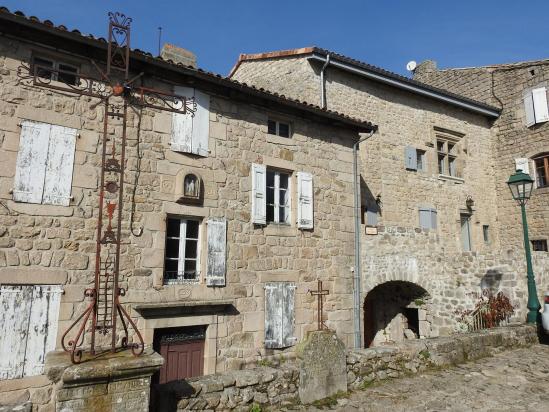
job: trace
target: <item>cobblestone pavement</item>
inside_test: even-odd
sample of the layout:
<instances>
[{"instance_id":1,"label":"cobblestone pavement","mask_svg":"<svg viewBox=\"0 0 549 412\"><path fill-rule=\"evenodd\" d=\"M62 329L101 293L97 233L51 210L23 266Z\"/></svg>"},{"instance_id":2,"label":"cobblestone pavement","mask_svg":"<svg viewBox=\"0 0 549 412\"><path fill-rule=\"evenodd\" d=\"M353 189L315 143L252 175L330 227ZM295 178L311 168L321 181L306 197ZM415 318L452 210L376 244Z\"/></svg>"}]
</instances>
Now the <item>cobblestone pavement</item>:
<instances>
[{"instance_id":1,"label":"cobblestone pavement","mask_svg":"<svg viewBox=\"0 0 549 412\"><path fill-rule=\"evenodd\" d=\"M419 374L412 377L393 380L373 385L366 389L352 393L348 398L339 399L338 404L328 409L343 411L459 411L549 411L549 346L537 345L532 347L504 352L488 358L464 364L448 369ZM309 411L320 410L310 406Z\"/></svg>"}]
</instances>

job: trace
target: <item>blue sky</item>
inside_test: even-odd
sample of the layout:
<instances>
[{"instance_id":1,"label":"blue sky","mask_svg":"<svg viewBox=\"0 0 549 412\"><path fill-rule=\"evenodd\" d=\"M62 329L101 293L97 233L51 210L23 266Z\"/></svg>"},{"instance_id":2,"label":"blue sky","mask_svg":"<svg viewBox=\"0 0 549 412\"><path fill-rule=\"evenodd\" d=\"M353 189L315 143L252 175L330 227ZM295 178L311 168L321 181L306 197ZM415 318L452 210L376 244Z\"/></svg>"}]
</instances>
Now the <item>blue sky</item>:
<instances>
[{"instance_id":1,"label":"blue sky","mask_svg":"<svg viewBox=\"0 0 549 412\"><path fill-rule=\"evenodd\" d=\"M524 2L517 0L418 0L412 1L392 0L275 0L237 0L119 1L95 0L82 1L52 0L0 0L1 4L13 11L20 10L27 15L31 15L99 36L107 35L107 11L120 11L132 17L132 46L158 54L158 26L163 27L163 41L176 44L197 53L199 67L226 75L241 53L251 53L316 45L406 75L405 65L410 60L435 59L440 67L461 67L537 59L549 57L549 25L546 18L549 14L549 0L531 0Z\"/></svg>"}]
</instances>

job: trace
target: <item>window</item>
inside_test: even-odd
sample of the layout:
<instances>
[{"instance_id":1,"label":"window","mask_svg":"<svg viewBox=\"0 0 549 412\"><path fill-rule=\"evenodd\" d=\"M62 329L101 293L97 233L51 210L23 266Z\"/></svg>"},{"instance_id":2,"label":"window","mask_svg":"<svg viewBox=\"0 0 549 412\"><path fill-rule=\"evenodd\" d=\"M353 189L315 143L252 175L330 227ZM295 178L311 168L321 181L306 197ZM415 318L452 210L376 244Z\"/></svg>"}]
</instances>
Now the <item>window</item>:
<instances>
[{"instance_id":1,"label":"window","mask_svg":"<svg viewBox=\"0 0 549 412\"><path fill-rule=\"evenodd\" d=\"M437 229L437 213L436 209L432 208L419 208L419 217L420 227L424 229Z\"/></svg>"},{"instance_id":2,"label":"window","mask_svg":"<svg viewBox=\"0 0 549 412\"><path fill-rule=\"evenodd\" d=\"M43 373L45 355L56 348L57 331L60 302L62 291L61 287L57 285L1 285L0 290L0 331L0 380L21 378L27 376L35 376Z\"/></svg>"},{"instance_id":3,"label":"window","mask_svg":"<svg viewBox=\"0 0 549 412\"><path fill-rule=\"evenodd\" d=\"M20 202L69 206L70 200L76 137L76 129L26 120L22 122L19 148L17 159L13 193L13 200Z\"/></svg>"},{"instance_id":4,"label":"window","mask_svg":"<svg viewBox=\"0 0 549 412\"><path fill-rule=\"evenodd\" d=\"M437 145L438 167L439 174L444 175L455 177L458 177L457 164L457 145L455 141L446 140L439 137L436 144Z\"/></svg>"},{"instance_id":5,"label":"window","mask_svg":"<svg viewBox=\"0 0 549 412\"><path fill-rule=\"evenodd\" d=\"M67 84L76 85L80 82L77 76L78 68L72 65L64 63L48 58L35 56L33 59L33 72L39 77L63 82Z\"/></svg>"},{"instance_id":6,"label":"window","mask_svg":"<svg viewBox=\"0 0 549 412\"><path fill-rule=\"evenodd\" d=\"M533 251L541 251L546 252L548 251L548 247L547 240L543 239L539 240L532 240L532 247Z\"/></svg>"},{"instance_id":7,"label":"window","mask_svg":"<svg viewBox=\"0 0 549 412\"><path fill-rule=\"evenodd\" d=\"M536 179L536 184L538 188L545 187L549 187L549 154L544 154L534 159Z\"/></svg>"},{"instance_id":8,"label":"window","mask_svg":"<svg viewBox=\"0 0 549 412\"><path fill-rule=\"evenodd\" d=\"M535 124L545 122L549 120L549 112L547 103L546 88L544 87L538 87L540 88L529 89L524 92L523 99L526 117L526 126L529 127Z\"/></svg>"},{"instance_id":9,"label":"window","mask_svg":"<svg viewBox=\"0 0 549 412\"><path fill-rule=\"evenodd\" d=\"M489 225L484 225L482 226L483 234L483 239L486 245L490 243L489 230Z\"/></svg>"},{"instance_id":10,"label":"window","mask_svg":"<svg viewBox=\"0 0 549 412\"><path fill-rule=\"evenodd\" d=\"M290 193L289 189L290 181L290 175L287 173L277 171L267 170L266 179L266 215L267 223L271 222L283 224L290 224Z\"/></svg>"},{"instance_id":11,"label":"window","mask_svg":"<svg viewBox=\"0 0 549 412\"><path fill-rule=\"evenodd\" d=\"M199 282L199 230L200 222L197 220L182 218L168 217L166 231L165 263L164 274L164 283L169 284L191 282Z\"/></svg>"},{"instance_id":12,"label":"window","mask_svg":"<svg viewBox=\"0 0 549 412\"><path fill-rule=\"evenodd\" d=\"M471 230L470 226L471 214L460 214L461 236L462 247L463 251L471 251Z\"/></svg>"},{"instance_id":13,"label":"window","mask_svg":"<svg viewBox=\"0 0 549 412\"><path fill-rule=\"evenodd\" d=\"M268 134L276 135L281 137L288 138L290 137L290 127L289 123L287 123L269 119L268 122Z\"/></svg>"},{"instance_id":14,"label":"window","mask_svg":"<svg viewBox=\"0 0 549 412\"><path fill-rule=\"evenodd\" d=\"M265 284L265 348L282 348L291 346L296 343L296 338L294 335L295 303L295 293L296 285L291 282L271 282Z\"/></svg>"},{"instance_id":15,"label":"window","mask_svg":"<svg viewBox=\"0 0 549 412\"><path fill-rule=\"evenodd\" d=\"M405 167L409 170L426 171L426 152L423 150L417 149L408 145L405 149Z\"/></svg>"}]
</instances>

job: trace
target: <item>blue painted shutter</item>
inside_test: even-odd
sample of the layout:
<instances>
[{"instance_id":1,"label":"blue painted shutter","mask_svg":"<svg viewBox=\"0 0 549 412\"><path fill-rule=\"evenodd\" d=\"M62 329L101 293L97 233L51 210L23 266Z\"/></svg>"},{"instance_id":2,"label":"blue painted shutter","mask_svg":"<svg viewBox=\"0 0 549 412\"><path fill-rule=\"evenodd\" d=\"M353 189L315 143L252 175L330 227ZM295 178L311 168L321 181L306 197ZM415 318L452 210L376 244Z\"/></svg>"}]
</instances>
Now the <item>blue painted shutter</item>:
<instances>
[{"instance_id":1,"label":"blue painted shutter","mask_svg":"<svg viewBox=\"0 0 549 412\"><path fill-rule=\"evenodd\" d=\"M405 165L406 169L413 170L417 170L417 152L415 148L408 145L405 149Z\"/></svg>"}]
</instances>

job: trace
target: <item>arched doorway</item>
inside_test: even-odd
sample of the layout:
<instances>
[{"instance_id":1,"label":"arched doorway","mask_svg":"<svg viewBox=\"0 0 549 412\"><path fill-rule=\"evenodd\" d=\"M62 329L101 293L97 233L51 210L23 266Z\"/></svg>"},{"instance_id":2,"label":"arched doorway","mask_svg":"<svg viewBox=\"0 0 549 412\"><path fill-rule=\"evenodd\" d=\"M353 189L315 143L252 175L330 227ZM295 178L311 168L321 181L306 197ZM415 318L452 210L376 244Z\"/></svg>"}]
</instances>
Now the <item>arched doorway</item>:
<instances>
[{"instance_id":1,"label":"arched doorway","mask_svg":"<svg viewBox=\"0 0 549 412\"><path fill-rule=\"evenodd\" d=\"M377 286L368 293L364 302L364 337L365 347L402 342L407 339L415 339L421 337L428 337L429 326L427 320L427 309L429 296L427 291L419 285L404 281L390 281Z\"/></svg>"}]
</instances>

